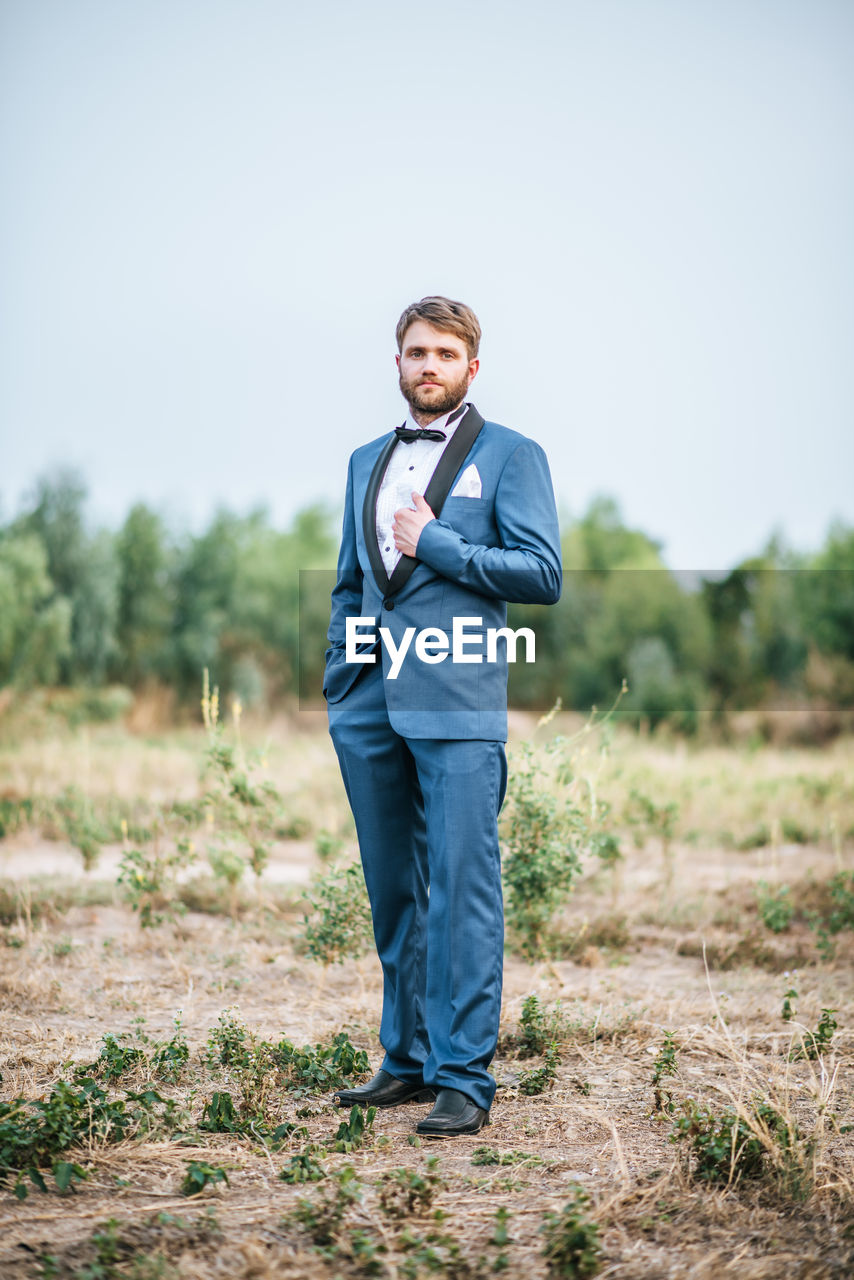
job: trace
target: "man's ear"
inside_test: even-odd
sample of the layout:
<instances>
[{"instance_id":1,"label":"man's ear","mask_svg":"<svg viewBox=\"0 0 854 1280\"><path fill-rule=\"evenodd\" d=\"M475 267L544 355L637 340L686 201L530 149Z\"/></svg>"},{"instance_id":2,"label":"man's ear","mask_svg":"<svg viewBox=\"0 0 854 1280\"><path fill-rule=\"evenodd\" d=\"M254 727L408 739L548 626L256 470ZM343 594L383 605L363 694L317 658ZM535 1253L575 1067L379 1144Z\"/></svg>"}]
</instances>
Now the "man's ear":
<instances>
[{"instance_id":1,"label":"man's ear","mask_svg":"<svg viewBox=\"0 0 854 1280\"><path fill-rule=\"evenodd\" d=\"M480 363L479 359L475 359L469 362L469 372L468 385L470 386L474 379L479 369Z\"/></svg>"},{"instance_id":2,"label":"man's ear","mask_svg":"<svg viewBox=\"0 0 854 1280\"><path fill-rule=\"evenodd\" d=\"M401 358L399 354L395 354L395 362L399 370L400 361L400 357Z\"/></svg>"}]
</instances>

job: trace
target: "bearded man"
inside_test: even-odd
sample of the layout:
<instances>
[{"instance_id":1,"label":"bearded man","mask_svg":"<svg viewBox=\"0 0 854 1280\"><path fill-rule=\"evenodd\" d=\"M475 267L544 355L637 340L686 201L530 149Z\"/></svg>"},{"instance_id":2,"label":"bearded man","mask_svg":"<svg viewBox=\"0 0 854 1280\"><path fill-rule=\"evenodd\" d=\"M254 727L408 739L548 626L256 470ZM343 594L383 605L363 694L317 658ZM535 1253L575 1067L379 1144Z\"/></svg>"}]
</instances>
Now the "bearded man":
<instances>
[{"instance_id":1,"label":"bearded man","mask_svg":"<svg viewBox=\"0 0 854 1280\"><path fill-rule=\"evenodd\" d=\"M350 459L341 547L332 604L324 687L331 735L354 816L384 983L380 1039L386 1055L376 1076L364 1086L337 1091L336 1104L390 1107L414 1101L435 1103L416 1127L418 1134L438 1138L478 1132L488 1121L496 1083L488 1069L496 1048L501 1004L504 934L497 821L506 786L508 643L516 645L506 627L506 602L555 603L561 591L560 539L553 490L545 454L536 442L482 417L466 397L479 368L480 324L469 306L434 295L405 308L397 326L399 385L410 410L404 425L357 449Z\"/></svg>"}]
</instances>

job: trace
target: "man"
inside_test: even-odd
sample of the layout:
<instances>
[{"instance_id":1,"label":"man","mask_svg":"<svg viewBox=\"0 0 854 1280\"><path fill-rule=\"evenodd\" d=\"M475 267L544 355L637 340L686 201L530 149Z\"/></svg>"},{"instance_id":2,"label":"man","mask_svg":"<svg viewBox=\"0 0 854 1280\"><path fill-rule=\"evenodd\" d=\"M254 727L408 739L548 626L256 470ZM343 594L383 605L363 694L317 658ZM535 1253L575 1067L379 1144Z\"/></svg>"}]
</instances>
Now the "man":
<instances>
[{"instance_id":1,"label":"man","mask_svg":"<svg viewBox=\"0 0 854 1280\"><path fill-rule=\"evenodd\" d=\"M476 1132L487 1123L496 1083L488 1070L498 1038L503 962L503 924L497 820L506 785L506 636L489 645L488 634L505 626L507 601L554 603L560 596L561 568L558 523L548 465L541 447L518 433L483 419L465 397L479 367L480 326L471 308L443 297L427 297L405 309L397 327L399 384L410 411L405 425L354 451L349 467L342 541L332 604L324 688L332 737L355 820L384 982L380 1040L386 1052L382 1067L369 1084L335 1094L337 1105L393 1106L412 1101L435 1101L416 1132L436 1138Z\"/></svg>"}]
</instances>

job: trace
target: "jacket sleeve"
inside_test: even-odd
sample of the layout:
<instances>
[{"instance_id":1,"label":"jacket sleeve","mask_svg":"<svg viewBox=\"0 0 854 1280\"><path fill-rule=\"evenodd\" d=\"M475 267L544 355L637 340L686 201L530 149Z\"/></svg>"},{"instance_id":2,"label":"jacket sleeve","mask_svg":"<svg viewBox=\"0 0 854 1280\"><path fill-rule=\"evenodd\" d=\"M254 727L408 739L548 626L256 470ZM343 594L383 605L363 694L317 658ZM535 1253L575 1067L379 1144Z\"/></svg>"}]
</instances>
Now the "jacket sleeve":
<instances>
[{"instance_id":1,"label":"jacket sleeve","mask_svg":"<svg viewBox=\"0 0 854 1280\"><path fill-rule=\"evenodd\" d=\"M329 629L327 636L330 646L326 653L327 670L333 662L343 659L346 635L346 618L360 616L362 604L363 574L357 556L352 467L352 457L348 467L342 537L337 566L336 584L331 594L331 609Z\"/></svg>"},{"instance_id":2,"label":"jacket sleeve","mask_svg":"<svg viewBox=\"0 0 854 1280\"><path fill-rule=\"evenodd\" d=\"M507 459L499 478L494 501L494 514L501 546L492 547L470 543L441 519L432 520L422 529L416 548L416 557L442 576L483 595L511 602L553 604L561 595L562 575L559 529L552 484L546 454L536 442L524 439Z\"/></svg>"}]
</instances>

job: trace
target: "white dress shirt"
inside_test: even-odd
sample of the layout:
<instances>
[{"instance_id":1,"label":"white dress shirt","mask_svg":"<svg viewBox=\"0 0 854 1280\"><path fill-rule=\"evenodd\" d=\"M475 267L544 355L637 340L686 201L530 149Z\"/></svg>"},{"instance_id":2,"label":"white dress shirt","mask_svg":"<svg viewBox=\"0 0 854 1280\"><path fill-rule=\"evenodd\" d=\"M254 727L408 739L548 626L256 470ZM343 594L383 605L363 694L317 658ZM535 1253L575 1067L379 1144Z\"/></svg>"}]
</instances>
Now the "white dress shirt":
<instances>
[{"instance_id":1,"label":"white dress shirt","mask_svg":"<svg viewBox=\"0 0 854 1280\"><path fill-rule=\"evenodd\" d=\"M450 425L446 425L449 417L458 413L458 408L428 424L429 429L446 431L446 439L442 441L420 439L409 442L398 441L392 453L379 489L376 510L376 525L378 546L387 574L391 575L402 554L395 546L392 527L395 512L403 507L415 508L411 495L413 491L423 495L449 442L463 418L462 412ZM417 431L418 425L409 413L403 426Z\"/></svg>"}]
</instances>

